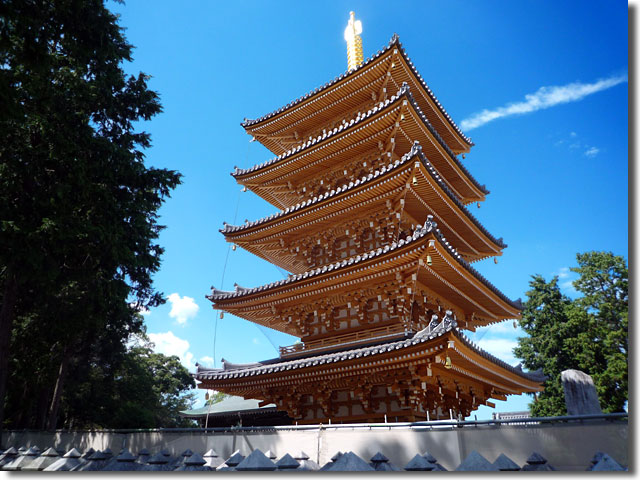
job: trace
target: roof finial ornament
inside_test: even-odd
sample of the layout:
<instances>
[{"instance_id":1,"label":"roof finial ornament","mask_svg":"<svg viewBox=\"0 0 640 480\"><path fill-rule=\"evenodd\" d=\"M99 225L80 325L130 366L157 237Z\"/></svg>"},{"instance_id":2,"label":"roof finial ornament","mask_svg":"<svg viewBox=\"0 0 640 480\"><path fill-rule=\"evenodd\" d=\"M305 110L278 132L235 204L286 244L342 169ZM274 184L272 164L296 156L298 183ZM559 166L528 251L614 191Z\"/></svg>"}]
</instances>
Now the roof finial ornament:
<instances>
[{"instance_id":1,"label":"roof finial ornament","mask_svg":"<svg viewBox=\"0 0 640 480\"><path fill-rule=\"evenodd\" d=\"M350 14L350 18L347 26L344 32L344 38L347 43L348 70L351 70L355 68L363 62L363 55L362 40L360 36L362 32L362 26L361 21L355 19L355 12L351 11Z\"/></svg>"}]
</instances>

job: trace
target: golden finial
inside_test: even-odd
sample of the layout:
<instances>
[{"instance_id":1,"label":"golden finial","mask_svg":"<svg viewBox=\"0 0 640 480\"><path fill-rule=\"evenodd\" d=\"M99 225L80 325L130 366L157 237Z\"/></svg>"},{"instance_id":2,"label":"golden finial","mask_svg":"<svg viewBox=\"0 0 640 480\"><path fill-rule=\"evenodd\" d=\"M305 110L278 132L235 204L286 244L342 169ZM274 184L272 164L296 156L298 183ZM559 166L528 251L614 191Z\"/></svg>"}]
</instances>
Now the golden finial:
<instances>
[{"instance_id":1,"label":"golden finial","mask_svg":"<svg viewBox=\"0 0 640 480\"><path fill-rule=\"evenodd\" d=\"M363 62L363 55L362 40L360 36L362 32L362 26L361 21L355 19L355 12L351 11L349 21L344 33L344 38L347 43L348 70L351 70Z\"/></svg>"}]
</instances>

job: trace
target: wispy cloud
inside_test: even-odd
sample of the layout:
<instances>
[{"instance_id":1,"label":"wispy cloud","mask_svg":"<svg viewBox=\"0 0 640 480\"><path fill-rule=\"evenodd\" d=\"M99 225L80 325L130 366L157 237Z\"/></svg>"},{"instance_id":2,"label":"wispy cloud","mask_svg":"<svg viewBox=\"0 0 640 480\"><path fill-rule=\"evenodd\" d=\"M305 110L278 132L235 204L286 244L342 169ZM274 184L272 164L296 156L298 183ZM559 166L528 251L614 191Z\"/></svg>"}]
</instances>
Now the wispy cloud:
<instances>
[{"instance_id":1,"label":"wispy cloud","mask_svg":"<svg viewBox=\"0 0 640 480\"><path fill-rule=\"evenodd\" d=\"M615 75L589 83L574 82L563 86L543 86L534 93L525 95L525 101L516 102L491 110L486 109L463 120L460 124L462 129L467 131L477 128L497 119L510 116L525 114L552 107L561 104L578 101L589 95L611 88L628 80L627 73L620 75Z\"/></svg>"},{"instance_id":2,"label":"wispy cloud","mask_svg":"<svg viewBox=\"0 0 640 480\"><path fill-rule=\"evenodd\" d=\"M573 284L573 280L566 280L568 281L561 282L560 285L561 289L567 292L576 292L575 288Z\"/></svg>"},{"instance_id":3,"label":"wispy cloud","mask_svg":"<svg viewBox=\"0 0 640 480\"><path fill-rule=\"evenodd\" d=\"M594 157L600 152L600 149L596 147L589 147L584 153L585 156L593 158Z\"/></svg>"},{"instance_id":4,"label":"wispy cloud","mask_svg":"<svg viewBox=\"0 0 640 480\"><path fill-rule=\"evenodd\" d=\"M554 141L553 145L556 147L562 147L566 145L569 151L582 152L584 156L588 157L590 159L594 158L602 152L600 148L589 144L583 141L575 131L571 131L568 137Z\"/></svg>"},{"instance_id":5,"label":"wispy cloud","mask_svg":"<svg viewBox=\"0 0 640 480\"><path fill-rule=\"evenodd\" d=\"M172 293L167 298L172 305L172 307L169 316L176 319L179 324L184 325L190 318L194 318L199 311L199 307L193 298L186 296L182 297L177 293Z\"/></svg>"},{"instance_id":6,"label":"wispy cloud","mask_svg":"<svg viewBox=\"0 0 640 480\"><path fill-rule=\"evenodd\" d=\"M558 276L560 288L565 291L565 293L573 292L574 294L576 291L574 285L573 287L573 282L577 275L568 268L570 267L563 267L559 269L556 275Z\"/></svg>"}]
</instances>

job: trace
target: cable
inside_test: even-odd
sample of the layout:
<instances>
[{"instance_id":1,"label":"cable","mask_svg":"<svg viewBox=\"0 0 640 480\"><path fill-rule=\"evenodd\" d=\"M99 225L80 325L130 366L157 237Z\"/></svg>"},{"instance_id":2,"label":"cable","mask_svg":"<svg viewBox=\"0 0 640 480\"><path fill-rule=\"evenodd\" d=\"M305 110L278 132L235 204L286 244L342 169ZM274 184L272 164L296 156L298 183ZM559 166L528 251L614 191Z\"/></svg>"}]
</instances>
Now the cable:
<instances>
[{"instance_id":1,"label":"cable","mask_svg":"<svg viewBox=\"0 0 640 480\"><path fill-rule=\"evenodd\" d=\"M213 361L214 369L216 366L216 351L217 331L218 321L220 316L216 315L215 323L214 327L213 350ZM221 291L223 288L225 275L229 256L231 248L231 245L229 245L226 255L221 278L220 287ZM236 205L233 222L234 226L237 220L237 215L239 210L239 206L242 189L238 191L238 193ZM249 147L254 138L247 143L247 148L245 160L245 164L249 163L248 162L249 154Z\"/></svg>"},{"instance_id":2,"label":"cable","mask_svg":"<svg viewBox=\"0 0 640 480\"><path fill-rule=\"evenodd\" d=\"M278 270L282 277L286 279L289 275L285 270L274 264L273 264Z\"/></svg>"},{"instance_id":3,"label":"cable","mask_svg":"<svg viewBox=\"0 0 640 480\"><path fill-rule=\"evenodd\" d=\"M268 328L258 324L252 324L259 330L272 346L276 352L277 353L279 354L279 350L277 345L267 334L265 330Z\"/></svg>"},{"instance_id":4,"label":"cable","mask_svg":"<svg viewBox=\"0 0 640 480\"><path fill-rule=\"evenodd\" d=\"M479 342L489 331L493 326L494 325L490 325L480 336L480 337L475 339L474 342ZM474 333L474 338L475 336L475 331Z\"/></svg>"}]
</instances>

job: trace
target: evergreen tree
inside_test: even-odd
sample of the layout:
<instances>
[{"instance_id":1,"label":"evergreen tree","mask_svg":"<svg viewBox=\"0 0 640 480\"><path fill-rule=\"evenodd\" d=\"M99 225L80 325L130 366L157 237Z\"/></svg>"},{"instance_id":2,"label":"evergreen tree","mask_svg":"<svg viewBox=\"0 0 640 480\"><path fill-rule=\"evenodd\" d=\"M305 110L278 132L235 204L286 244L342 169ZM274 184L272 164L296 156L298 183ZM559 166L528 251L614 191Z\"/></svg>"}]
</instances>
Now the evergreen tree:
<instances>
[{"instance_id":1,"label":"evergreen tree","mask_svg":"<svg viewBox=\"0 0 640 480\"><path fill-rule=\"evenodd\" d=\"M195 394L189 392L195 385L195 381L176 356L167 356L153 352L152 346L143 335L144 343L130 346L115 366L104 362L86 365L87 373L70 384L62 405L61 421L66 427L81 428L164 428L193 426L193 421L179 417L179 411L191 409Z\"/></svg>"},{"instance_id":2,"label":"evergreen tree","mask_svg":"<svg viewBox=\"0 0 640 480\"><path fill-rule=\"evenodd\" d=\"M531 411L534 416L554 416L567 414L560 374L567 369L578 369L592 376L599 396L600 404L604 412L621 412L628 397L627 360L628 334L628 272L625 259L607 252L590 252L577 255L578 267L570 269L581 276L572 284L582 296L573 301L559 291L558 276L547 282L539 275L533 276L519 324L529 336L518 339L514 354L523 360L524 366L531 370L541 369L548 378L544 385L545 389L531 405Z\"/></svg>"},{"instance_id":3,"label":"evergreen tree","mask_svg":"<svg viewBox=\"0 0 640 480\"><path fill-rule=\"evenodd\" d=\"M42 362L43 401L38 401L37 416L47 416L46 427L55 428L64 385L71 365L77 365L87 358L87 346L98 346L96 342L108 337L115 359L124 352L123 343L132 332L141 331L142 321L136 310L163 303L162 294L153 288L151 277L159 268L162 248L155 243L161 228L157 223L157 212L163 201L180 182L180 175L174 171L146 167L142 150L150 146L150 136L133 128L137 121L148 120L161 111L158 95L147 87L147 75L127 76L121 66L131 59L132 46L127 43L114 15L105 8L102 0L8 0L0 3L0 206L0 430L3 424L7 380L14 379L13 395L30 388L29 377L20 382L9 368L28 373L27 359L30 355Z\"/></svg>"},{"instance_id":4,"label":"evergreen tree","mask_svg":"<svg viewBox=\"0 0 640 480\"><path fill-rule=\"evenodd\" d=\"M578 267L570 269L581 276L573 283L576 290L583 295L575 301L578 308L589 316L590 334L588 339L590 343L580 360L586 372L593 376L603 411L608 412L620 412L628 398L628 268L624 258L608 252L589 252L577 255Z\"/></svg>"}]
</instances>

